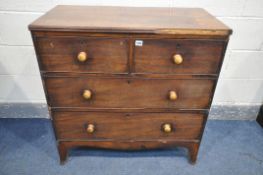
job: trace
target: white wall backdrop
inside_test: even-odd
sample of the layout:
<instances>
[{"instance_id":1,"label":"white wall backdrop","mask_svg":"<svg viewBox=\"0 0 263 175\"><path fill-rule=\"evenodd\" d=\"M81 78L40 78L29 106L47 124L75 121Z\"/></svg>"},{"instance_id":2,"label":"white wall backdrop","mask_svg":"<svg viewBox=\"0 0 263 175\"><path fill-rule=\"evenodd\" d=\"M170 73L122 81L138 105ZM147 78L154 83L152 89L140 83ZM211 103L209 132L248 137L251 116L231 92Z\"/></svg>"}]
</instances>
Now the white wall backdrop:
<instances>
[{"instance_id":1,"label":"white wall backdrop","mask_svg":"<svg viewBox=\"0 0 263 175\"><path fill-rule=\"evenodd\" d=\"M229 44L215 96L214 104L221 105L257 105L262 103L263 99L263 0L166 0L86 0L36 0L32 1L24 0L0 0L0 102L29 102L46 103L41 83L38 69L30 34L27 28L28 24L41 15L58 4L96 5L119 6L138 6L161 7L199 7L204 8L219 19L225 23L234 30Z\"/></svg>"}]
</instances>

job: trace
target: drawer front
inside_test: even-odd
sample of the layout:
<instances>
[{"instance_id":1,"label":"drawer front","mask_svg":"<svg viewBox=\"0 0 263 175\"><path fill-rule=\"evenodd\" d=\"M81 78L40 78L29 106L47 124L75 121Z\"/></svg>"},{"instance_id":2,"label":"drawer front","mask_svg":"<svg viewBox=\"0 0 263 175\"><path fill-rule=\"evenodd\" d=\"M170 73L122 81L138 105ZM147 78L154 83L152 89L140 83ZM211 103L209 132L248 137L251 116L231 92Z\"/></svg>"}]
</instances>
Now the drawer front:
<instances>
[{"instance_id":1,"label":"drawer front","mask_svg":"<svg viewBox=\"0 0 263 175\"><path fill-rule=\"evenodd\" d=\"M123 113L83 112L54 112L54 122L58 139L114 139L123 140L127 139L140 140L163 139L199 139L205 118L203 114L185 113L131 113L127 114Z\"/></svg>"},{"instance_id":2,"label":"drawer front","mask_svg":"<svg viewBox=\"0 0 263 175\"><path fill-rule=\"evenodd\" d=\"M78 72L101 73L123 73L128 72L128 51L127 40L123 39L92 38L87 38L64 37L60 38L38 38L36 41L38 47L40 66L41 71L58 72L71 72L69 71Z\"/></svg>"},{"instance_id":3,"label":"drawer front","mask_svg":"<svg viewBox=\"0 0 263 175\"><path fill-rule=\"evenodd\" d=\"M213 89L214 80L195 80L191 79L186 80L176 79L141 79L129 78L131 79L123 78L110 78L80 77L78 78L46 78L45 82L47 89L50 107L78 107L101 108L167 108L190 109L207 109L210 103L210 99Z\"/></svg>"},{"instance_id":4,"label":"drawer front","mask_svg":"<svg viewBox=\"0 0 263 175\"><path fill-rule=\"evenodd\" d=\"M143 46L135 46L135 72L140 73L151 73L174 74L219 74L219 66L221 62L222 56L222 52L224 48L224 41L200 40L161 40L150 39L146 40L143 40Z\"/></svg>"}]
</instances>

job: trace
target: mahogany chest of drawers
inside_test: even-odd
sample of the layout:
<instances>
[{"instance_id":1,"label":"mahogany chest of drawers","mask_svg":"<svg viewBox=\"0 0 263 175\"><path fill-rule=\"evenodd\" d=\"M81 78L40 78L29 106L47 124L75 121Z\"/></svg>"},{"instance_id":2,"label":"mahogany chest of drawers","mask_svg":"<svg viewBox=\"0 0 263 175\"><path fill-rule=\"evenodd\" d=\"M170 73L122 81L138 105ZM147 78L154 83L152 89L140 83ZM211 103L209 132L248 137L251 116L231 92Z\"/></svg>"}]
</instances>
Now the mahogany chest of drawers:
<instances>
[{"instance_id":1,"label":"mahogany chest of drawers","mask_svg":"<svg viewBox=\"0 0 263 175\"><path fill-rule=\"evenodd\" d=\"M200 143L222 63L231 30L202 9L172 8L101 7L73 6L58 6L53 9L29 25L33 40L49 109L55 130L60 158L62 163L66 160L68 149L75 147L89 147L126 150L152 149L157 148L186 147L189 151L190 162L195 164Z\"/></svg>"}]
</instances>

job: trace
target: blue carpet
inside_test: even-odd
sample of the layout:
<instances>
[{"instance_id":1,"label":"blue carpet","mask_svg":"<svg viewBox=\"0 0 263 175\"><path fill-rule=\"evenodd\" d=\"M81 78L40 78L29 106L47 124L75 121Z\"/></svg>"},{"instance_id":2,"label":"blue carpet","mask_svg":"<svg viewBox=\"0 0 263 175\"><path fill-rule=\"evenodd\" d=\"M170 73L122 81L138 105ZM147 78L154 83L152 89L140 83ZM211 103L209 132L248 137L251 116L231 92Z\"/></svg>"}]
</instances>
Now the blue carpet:
<instances>
[{"instance_id":1,"label":"blue carpet","mask_svg":"<svg viewBox=\"0 0 263 175\"><path fill-rule=\"evenodd\" d=\"M130 174L135 175L149 175L170 175L168 174L179 175L233 175L263 175L263 129L254 121L227 121L209 120L206 127L198 158L197 164L193 166L189 164L186 157L187 153L185 149L158 150L131 152L126 152L99 150L95 150L75 149L71 151L68 162L62 166L60 165L51 123L48 119L0 119L0 174L3 175L88 175L126 175Z\"/></svg>"}]
</instances>

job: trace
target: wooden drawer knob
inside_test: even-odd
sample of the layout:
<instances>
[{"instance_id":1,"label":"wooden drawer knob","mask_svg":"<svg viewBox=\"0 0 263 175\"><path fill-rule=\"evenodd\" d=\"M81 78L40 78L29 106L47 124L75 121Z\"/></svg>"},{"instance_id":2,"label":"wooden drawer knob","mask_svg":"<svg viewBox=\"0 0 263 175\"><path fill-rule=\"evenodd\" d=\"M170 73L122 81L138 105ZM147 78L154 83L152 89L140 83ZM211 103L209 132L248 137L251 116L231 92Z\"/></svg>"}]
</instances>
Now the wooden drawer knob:
<instances>
[{"instance_id":1,"label":"wooden drawer knob","mask_svg":"<svg viewBox=\"0 0 263 175\"><path fill-rule=\"evenodd\" d=\"M92 124L88 124L86 130L88 133L93 133L95 130L95 126Z\"/></svg>"},{"instance_id":2,"label":"wooden drawer knob","mask_svg":"<svg viewBox=\"0 0 263 175\"><path fill-rule=\"evenodd\" d=\"M169 94L169 99L174 101L175 100L178 98L176 91L170 91Z\"/></svg>"},{"instance_id":3,"label":"wooden drawer knob","mask_svg":"<svg viewBox=\"0 0 263 175\"><path fill-rule=\"evenodd\" d=\"M170 124L166 124L168 123L164 124L163 123L162 128L163 132L168 133L172 132L172 125Z\"/></svg>"},{"instance_id":4,"label":"wooden drawer knob","mask_svg":"<svg viewBox=\"0 0 263 175\"><path fill-rule=\"evenodd\" d=\"M88 100L91 99L92 95L92 92L89 90L84 90L82 95L84 99Z\"/></svg>"},{"instance_id":5,"label":"wooden drawer knob","mask_svg":"<svg viewBox=\"0 0 263 175\"><path fill-rule=\"evenodd\" d=\"M182 55L178 54L175 54L173 57L173 62L176 64L181 64L183 62L183 58Z\"/></svg>"},{"instance_id":6,"label":"wooden drawer knob","mask_svg":"<svg viewBox=\"0 0 263 175\"><path fill-rule=\"evenodd\" d=\"M87 58L87 53L85 52L79 52L79 53L77 57L78 61L81 62L85 62L86 61L88 57Z\"/></svg>"}]
</instances>

